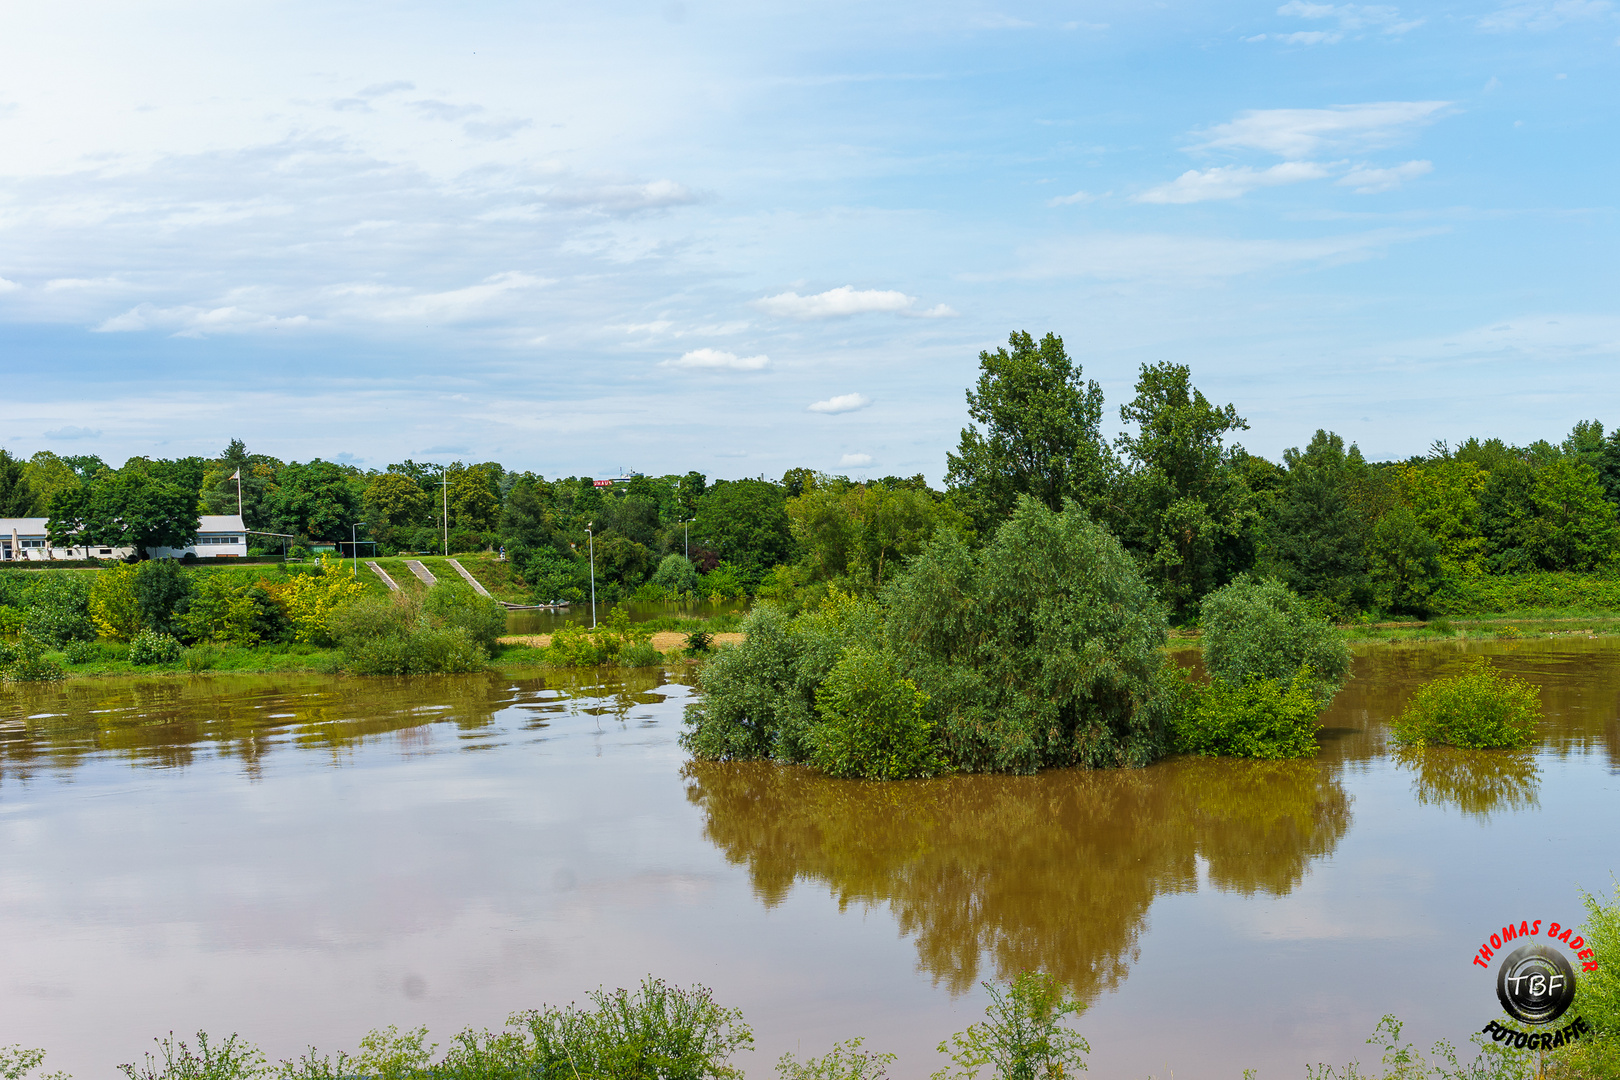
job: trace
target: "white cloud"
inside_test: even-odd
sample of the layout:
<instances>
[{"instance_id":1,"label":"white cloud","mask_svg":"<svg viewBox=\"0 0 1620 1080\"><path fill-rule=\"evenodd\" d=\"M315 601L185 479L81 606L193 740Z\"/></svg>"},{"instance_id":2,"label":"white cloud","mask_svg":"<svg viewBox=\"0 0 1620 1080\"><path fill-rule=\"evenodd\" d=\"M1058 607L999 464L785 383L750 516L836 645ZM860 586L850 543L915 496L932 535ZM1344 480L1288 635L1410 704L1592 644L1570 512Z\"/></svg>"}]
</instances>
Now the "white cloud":
<instances>
[{"instance_id":1,"label":"white cloud","mask_svg":"<svg viewBox=\"0 0 1620 1080\"><path fill-rule=\"evenodd\" d=\"M699 201L699 195L678 183L665 178L644 183L634 184L603 183L553 187L541 197L547 206L592 209L609 213L628 213L691 204Z\"/></svg>"},{"instance_id":2,"label":"white cloud","mask_svg":"<svg viewBox=\"0 0 1620 1080\"><path fill-rule=\"evenodd\" d=\"M915 303L915 298L895 290L857 290L850 286L842 286L817 294L802 296L792 291L756 300L754 305L769 314L800 319L834 318L869 312L894 312L903 311Z\"/></svg>"},{"instance_id":3,"label":"white cloud","mask_svg":"<svg viewBox=\"0 0 1620 1080\"><path fill-rule=\"evenodd\" d=\"M730 352L708 348L701 348L686 352L679 359L663 361L660 366L698 370L718 370L755 371L764 369L769 363L769 357L763 354L749 357L740 357Z\"/></svg>"},{"instance_id":4,"label":"white cloud","mask_svg":"<svg viewBox=\"0 0 1620 1080\"><path fill-rule=\"evenodd\" d=\"M846 453L840 459L839 466L867 466L872 463L872 459L871 455L864 453Z\"/></svg>"},{"instance_id":5,"label":"white cloud","mask_svg":"<svg viewBox=\"0 0 1620 1080\"><path fill-rule=\"evenodd\" d=\"M206 308L186 305L164 308L148 303L106 320L95 328L96 332L109 333L151 330L168 330L176 337L199 337L221 333L241 333L300 328L311 324L311 320L305 315L282 317L233 306Z\"/></svg>"},{"instance_id":6,"label":"white cloud","mask_svg":"<svg viewBox=\"0 0 1620 1080\"><path fill-rule=\"evenodd\" d=\"M1428 174L1433 168L1432 163L1426 160L1414 160L1389 168L1358 167L1337 181L1338 185L1353 187L1357 194L1370 194L1394 189L1407 180Z\"/></svg>"},{"instance_id":7,"label":"white cloud","mask_svg":"<svg viewBox=\"0 0 1620 1080\"><path fill-rule=\"evenodd\" d=\"M826 414L836 414L855 411L865 408L871 404L871 399L859 393L851 393L832 397L826 400L815 402L808 406L808 411Z\"/></svg>"},{"instance_id":8,"label":"white cloud","mask_svg":"<svg viewBox=\"0 0 1620 1080\"><path fill-rule=\"evenodd\" d=\"M1452 103L1443 101L1399 101L1330 106L1322 109L1275 109L1246 111L1228 123L1217 125L1206 133L1207 139L1193 149L1254 149L1291 159L1305 158L1327 148L1360 148L1386 145L1408 136L1415 128L1440 118Z\"/></svg>"},{"instance_id":9,"label":"white cloud","mask_svg":"<svg viewBox=\"0 0 1620 1080\"><path fill-rule=\"evenodd\" d=\"M1034 279L1080 277L1114 281L1209 281L1310 264L1337 265L1375 257L1392 245L1435 235L1445 230L1430 228L1403 230L1390 229L1328 237L1282 240L1252 240L1154 234L1097 233L1051 241L1026 249L1024 267L1006 277Z\"/></svg>"},{"instance_id":10,"label":"white cloud","mask_svg":"<svg viewBox=\"0 0 1620 1080\"><path fill-rule=\"evenodd\" d=\"M1310 19L1334 19L1341 31L1352 32L1364 30L1374 30L1387 35L1398 35L1422 25L1423 19L1403 19L1398 8L1383 5L1329 4L1292 0L1276 9L1279 15ZM1339 33L1324 33L1314 39L1300 42L1337 41L1343 36ZM1290 40L1305 38L1305 34L1270 35L1273 39Z\"/></svg>"},{"instance_id":11,"label":"white cloud","mask_svg":"<svg viewBox=\"0 0 1620 1080\"><path fill-rule=\"evenodd\" d=\"M47 431L42 433L45 438L56 440L75 440L101 437L103 429L93 429L77 426L67 426Z\"/></svg>"},{"instance_id":12,"label":"white cloud","mask_svg":"<svg viewBox=\"0 0 1620 1080\"><path fill-rule=\"evenodd\" d=\"M1046 206L1053 207L1082 204L1095 200L1096 196L1081 190L1069 195L1055 197L1046 201Z\"/></svg>"},{"instance_id":13,"label":"white cloud","mask_svg":"<svg viewBox=\"0 0 1620 1080\"><path fill-rule=\"evenodd\" d=\"M1143 203L1182 204L1218 199L1236 198L1253 189L1324 178L1330 174L1324 166L1311 162L1285 162L1265 169L1257 169L1246 166L1224 166L1201 170L1189 170L1175 180L1151 189L1135 197L1134 201Z\"/></svg>"},{"instance_id":14,"label":"white cloud","mask_svg":"<svg viewBox=\"0 0 1620 1080\"><path fill-rule=\"evenodd\" d=\"M16 290L22 288L17 283L0 277L0 293Z\"/></svg>"},{"instance_id":15,"label":"white cloud","mask_svg":"<svg viewBox=\"0 0 1620 1080\"><path fill-rule=\"evenodd\" d=\"M1555 29L1568 23L1612 18L1615 6L1608 0L1551 0L1551 2L1538 2L1509 4L1481 18L1477 25L1483 30L1501 32L1520 30L1543 31Z\"/></svg>"},{"instance_id":16,"label":"white cloud","mask_svg":"<svg viewBox=\"0 0 1620 1080\"><path fill-rule=\"evenodd\" d=\"M931 308L916 312L906 313L919 318L953 318L960 315L955 309L945 303L940 303Z\"/></svg>"}]
</instances>

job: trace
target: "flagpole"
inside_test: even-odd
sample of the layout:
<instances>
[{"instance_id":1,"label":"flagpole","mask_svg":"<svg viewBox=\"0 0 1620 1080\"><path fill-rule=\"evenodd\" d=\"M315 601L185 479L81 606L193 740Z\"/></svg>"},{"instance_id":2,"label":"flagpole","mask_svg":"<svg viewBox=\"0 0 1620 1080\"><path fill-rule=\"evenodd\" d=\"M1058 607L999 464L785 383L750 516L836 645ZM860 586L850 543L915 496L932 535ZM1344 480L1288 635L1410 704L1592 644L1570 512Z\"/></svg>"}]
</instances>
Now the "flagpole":
<instances>
[{"instance_id":1,"label":"flagpole","mask_svg":"<svg viewBox=\"0 0 1620 1080\"><path fill-rule=\"evenodd\" d=\"M241 482L240 471L239 467L235 472L234 477L237 483L239 499L239 518L243 517L243 506Z\"/></svg>"}]
</instances>

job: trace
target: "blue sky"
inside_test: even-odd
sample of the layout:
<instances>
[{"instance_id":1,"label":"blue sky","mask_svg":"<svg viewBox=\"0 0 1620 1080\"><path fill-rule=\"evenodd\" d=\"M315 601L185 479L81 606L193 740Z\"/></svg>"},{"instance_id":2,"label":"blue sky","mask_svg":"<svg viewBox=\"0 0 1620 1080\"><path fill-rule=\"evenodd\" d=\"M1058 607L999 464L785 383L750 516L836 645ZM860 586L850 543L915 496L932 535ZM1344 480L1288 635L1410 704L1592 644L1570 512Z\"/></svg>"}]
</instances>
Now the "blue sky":
<instances>
[{"instance_id":1,"label":"blue sky","mask_svg":"<svg viewBox=\"0 0 1620 1080\"><path fill-rule=\"evenodd\" d=\"M15 453L214 454L233 436L283 458L336 457L376 468L404 458L493 460L550 475L701 470L713 476L776 475L796 465L856 475L923 472L938 482L962 424L978 353L1018 329L1057 332L1107 396L1112 427L1142 362L1186 362L1200 387L1250 420L1243 444L1273 458L1326 426L1380 458L1421 453L1433 439L1558 437L1582 417L1620 423L1616 399L1620 10L1608 0L1398 6L1308 3L854 3L332 4L175 3L7 4L0 79L0 443Z\"/></svg>"}]
</instances>

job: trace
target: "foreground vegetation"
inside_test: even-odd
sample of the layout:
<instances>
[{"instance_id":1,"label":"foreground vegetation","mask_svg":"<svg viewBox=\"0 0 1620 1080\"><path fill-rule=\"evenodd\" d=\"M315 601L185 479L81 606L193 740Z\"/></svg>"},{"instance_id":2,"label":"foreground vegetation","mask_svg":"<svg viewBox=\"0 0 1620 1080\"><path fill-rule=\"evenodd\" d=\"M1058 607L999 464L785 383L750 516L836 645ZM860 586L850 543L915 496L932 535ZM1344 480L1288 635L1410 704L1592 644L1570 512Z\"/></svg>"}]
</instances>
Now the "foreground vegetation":
<instances>
[{"instance_id":1,"label":"foreground vegetation","mask_svg":"<svg viewBox=\"0 0 1620 1080\"><path fill-rule=\"evenodd\" d=\"M271 1065L260 1051L234 1034L221 1040L199 1032L193 1043L166 1037L139 1062L120 1066L128 1080L333 1080L346 1077L385 1080L742 1080L735 1055L752 1049L753 1036L740 1011L719 1006L706 988L681 989L648 977L636 991L590 992L587 1006L545 1007L512 1015L502 1031L465 1029L440 1054L424 1029L374 1031L361 1040L355 1053L324 1054L313 1048L300 1057ZM1592 1037L1550 1052L1516 1051L1483 1035L1474 1035L1475 1054L1464 1062L1453 1045L1442 1040L1426 1055L1402 1039L1403 1027L1395 1017L1386 1015L1368 1043L1383 1050L1379 1067L1307 1065L1305 1080L1601 1080L1620 1074L1620 982L1613 962L1605 959L1598 971L1582 974L1570 1016L1585 1018ZM1025 972L1008 983L984 983L990 999L984 1019L938 1044L945 1061L932 1080L1067 1080L1086 1070L1090 1044L1068 1021L1084 1008L1059 982L1043 972ZM779 1080L882 1080L896 1059L893 1054L865 1050L863 1040L855 1037L805 1061L786 1054L775 1064ZM1620 951L1620 893L1606 903L1588 894L1582 934L1604 959ZM43 1065L43 1051L0 1047L0 1078L22 1080ZM39 1080L70 1080L60 1073Z\"/></svg>"}]
</instances>

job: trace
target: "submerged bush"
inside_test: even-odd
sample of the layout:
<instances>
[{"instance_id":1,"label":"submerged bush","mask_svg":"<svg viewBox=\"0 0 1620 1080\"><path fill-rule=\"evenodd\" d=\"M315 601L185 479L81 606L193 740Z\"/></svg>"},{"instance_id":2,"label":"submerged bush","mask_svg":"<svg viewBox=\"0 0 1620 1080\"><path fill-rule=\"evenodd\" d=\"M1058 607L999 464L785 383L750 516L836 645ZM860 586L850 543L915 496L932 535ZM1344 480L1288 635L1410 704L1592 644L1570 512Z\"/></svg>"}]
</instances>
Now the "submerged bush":
<instances>
[{"instance_id":1,"label":"submerged bush","mask_svg":"<svg viewBox=\"0 0 1620 1080\"><path fill-rule=\"evenodd\" d=\"M622 667L631 668L649 667L661 665L664 660L663 654L649 642L640 642L630 646L620 654L619 661Z\"/></svg>"},{"instance_id":2,"label":"submerged bush","mask_svg":"<svg viewBox=\"0 0 1620 1080\"><path fill-rule=\"evenodd\" d=\"M440 626L460 628L488 654L494 653L499 636L506 630L506 610L495 600L482 596L464 583L442 581L429 590L423 602L423 612Z\"/></svg>"},{"instance_id":3,"label":"submerged bush","mask_svg":"<svg viewBox=\"0 0 1620 1080\"><path fill-rule=\"evenodd\" d=\"M933 1080L976 1080L986 1065L999 1080L1063 1080L1085 1070L1089 1045L1081 1035L1063 1024L1065 1017L1083 1012L1085 1004L1067 994L1062 985L1048 973L1027 971L1018 975L1009 986L983 982L991 999L986 1018L938 1045L939 1052L949 1056L953 1064L934 1073Z\"/></svg>"},{"instance_id":4,"label":"submerged bush","mask_svg":"<svg viewBox=\"0 0 1620 1080\"><path fill-rule=\"evenodd\" d=\"M1289 682L1273 678L1252 677L1236 683L1214 678L1207 686L1189 683L1182 713L1175 720L1176 750L1199 755L1271 759L1307 757L1317 752L1316 733L1319 723L1317 681L1309 670L1302 667Z\"/></svg>"},{"instance_id":5,"label":"submerged bush","mask_svg":"<svg viewBox=\"0 0 1620 1080\"><path fill-rule=\"evenodd\" d=\"M809 731L809 763L832 777L892 780L932 775L942 767L941 756L932 739L932 725L923 714L927 699L912 682L899 674L888 656L863 644L849 647L814 693L820 718Z\"/></svg>"},{"instance_id":6,"label":"submerged bush","mask_svg":"<svg viewBox=\"0 0 1620 1080\"><path fill-rule=\"evenodd\" d=\"M332 611L328 623L332 634L343 651L348 667L360 675L409 675L433 673L463 673L484 670L489 654L465 627L448 625L431 618L413 596L402 592L379 598L366 597Z\"/></svg>"},{"instance_id":7,"label":"submerged bush","mask_svg":"<svg viewBox=\"0 0 1620 1080\"><path fill-rule=\"evenodd\" d=\"M181 658L182 644L171 635L150 630L141 630L130 642L128 656L129 662L136 665L146 666L173 662Z\"/></svg>"},{"instance_id":8,"label":"submerged bush","mask_svg":"<svg viewBox=\"0 0 1620 1080\"><path fill-rule=\"evenodd\" d=\"M58 681L66 677L66 673L59 663L44 657L49 644L28 630L24 630L16 639L4 643L4 650L0 654L0 677L12 682L43 682Z\"/></svg>"},{"instance_id":9,"label":"submerged bush","mask_svg":"<svg viewBox=\"0 0 1620 1080\"><path fill-rule=\"evenodd\" d=\"M1311 671L1320 709L1325 709L1347 678L1351 663L1348 648L1329 623L1305 600L1274 579L1253 580L1245 575L1204 597L1200 605L1203 661L1209 677L1237 685L1255 677L1292 683L1302 667Z\"/></svg>"},{"instance_id":10,"label":"submerged bush","mask_svg":"<svg viewBox=\"0 0 1620 1080\"><path fill-rule=\"evenodd\" d=\"M1467 673L1433 680L1418 689L1404 712L1391 723L1395 742L1404 746L1448 745L1473 749L1506 749L1527 747L1534 739L1541 714L1539 691L1527 681L1498 671L1481 656Z\"/></svg>"},{"instance_id":11,"label":"submerged bush","mask_svg":"<svg viewBox=\"0 0 1620 1080\"><path fill-rule=\"evenodd\" d=\"M790 1053L782 1055L775 1067L780 1080L885 1080L887 1067L897 1059L894 1053L878 1053L862 1050L863 1039L858 1037L837 1044L825 1055L800 1062Z\"/></svg>"}]
</instances>

